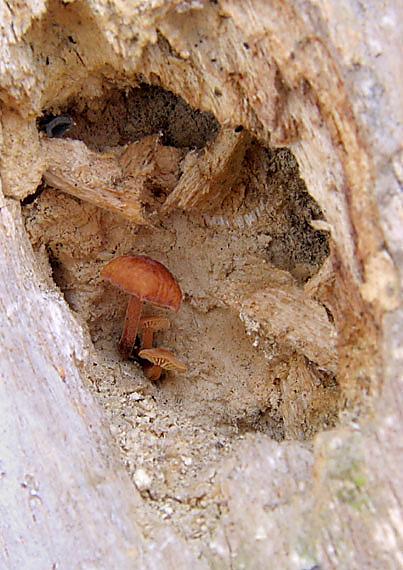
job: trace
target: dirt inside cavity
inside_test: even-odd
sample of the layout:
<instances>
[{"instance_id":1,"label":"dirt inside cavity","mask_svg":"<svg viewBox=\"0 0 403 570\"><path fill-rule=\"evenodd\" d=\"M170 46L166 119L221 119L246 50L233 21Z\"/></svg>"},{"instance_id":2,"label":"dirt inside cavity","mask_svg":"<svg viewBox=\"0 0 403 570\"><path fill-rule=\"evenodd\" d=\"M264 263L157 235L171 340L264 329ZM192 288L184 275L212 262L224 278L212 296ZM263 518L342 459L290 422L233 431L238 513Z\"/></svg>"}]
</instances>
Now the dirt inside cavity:
<instances>
[{"instance_id":1,"label":"dirt inside cavity","mask_svg":"<svg viewBox=\"0 0 403 570\"><path fill-rule=\"evenodd\" d=\"M135 88L117 89L112 84L104 83L103 96L91 98L76 99L63 108L63 113L71 117L75 124L68 134L70 138L82 140L89 148L99 151L136 141L148 135L159 133L163 144L180 148L201 148L217 134L219 125L212 114L196 110L187 105L183 99L157 86L142 84ZM44 118L50 113L45 111Z\"/></svg>"},{"instance_id":2,"label":"dirt inside cavity","mask_svg":"<svg viewBox=\"0 0 403 570\"><path fill-rule=\"evenodd\" d=\"M175 212L161 216L153 228L133 226L129 221L46 186L37 198L24 206L26 229L42 263L49 263L54 279L72 310L88 329L94 345L87 373L95 393L106 411L111 427L133 481L161 516L172 520L182 534L196 541L213 531L221 512L220 495L215 479L218 466L247 431L258 430L278 440L285 438L308 439L318 431L333 426L337 417L339 391L335 375L321 369L302 355L245 326L240 317L243 300L263 287L300 287L320 269L330 250L326 233L314 230L309 222L323 218L319 208L307 192L292 154L285 149L268 149L253 141L246 153L239 181L214 214ZM167 377L155 385L146 380L136 362L122 362L116 350L128 298L100 280L100 270L106 262L116 256L130 253L147 255L163 262L178 279L186 297L178 315L168 314L173 327L157 337L157 345L172 349L188 366L188 374ZM144 87L127 92L109 91L104 101L76 101L65 111L74 112L75 127L67 136L81 139L96 150L133 141L162 130L165 143L188 150L202 147L217 134L218 126L213 117L190 109L182 100L158 88ZM158 310L145 306L145 314L163 314Z\"/></svg>"}]
</instances>

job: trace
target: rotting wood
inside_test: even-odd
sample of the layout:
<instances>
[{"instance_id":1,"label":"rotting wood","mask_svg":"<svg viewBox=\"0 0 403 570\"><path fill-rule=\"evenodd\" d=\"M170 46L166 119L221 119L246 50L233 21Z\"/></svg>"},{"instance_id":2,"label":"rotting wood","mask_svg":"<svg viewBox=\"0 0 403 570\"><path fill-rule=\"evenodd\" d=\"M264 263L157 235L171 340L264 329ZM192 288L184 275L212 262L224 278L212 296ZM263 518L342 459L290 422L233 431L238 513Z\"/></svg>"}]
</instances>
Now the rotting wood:
<instances>
[{"instance_id":1,"label":"rotting wood","mask_svg":"<svg viewBox=\"0 0 403 570\"><path fill-rule=\"evenodd\" d=\"M201 153L196 151L189 153L184 160L183 173L176 187L166 200L163 209L167 211L177 208L185 210L196 209L200 212L205 212L218 205L222 202L236 181L240 172L245 151L250 140L250 135L244 131L232 128L223 128L216 137Z\"/></svg>"},{"instance_id":2,"label":"rotting wood","mask_svg":"<svg viewBox=\"0 0 403 570\"><path fill-rule=\"evenodd\" d=\"M141 184L130 183L123 180L123 173L117 155L113 152L100 154L88 149L83 142L74 140L44 139L42 143L42 148L46 154L46 159L48 167L44 174L44 178L47 184L99 207L116 212L139 224L145 224L140 198L141 194Z\"/></svg>"},{"instance_id":3,"label":"rotting wood","mask_svg":"<svg viewBox=\"0 0 403 570\"><path fill-rule=\"evenodd\" d=\"M95 568L114 567L130 570L139 558L143 568L154 568L155 550L164 558L169 557L172 541L180 540L168 528L162 536L151 542L147 551L140 525L142 501L115 453L99 407L82 380L87 359L85 334L58 292L37 271L35 257L23 227L18 203L10 199L0 211L0 275L2 286L0 292L0 426L2 436L0 443L0 508L4 515L0 524L2 542L8 547L0 549L0 567L5 570L21 568ZM184 570L194 564L193 556L182 543L183 560L178 566ZM108 528L100 539L99 528ZM167 561L160 568L174 568Z\"/></svg>"},{"instance_id":4,"label":"rotting wood","mask_svg":"<svg viewBox=\"0 0 403 570\"><path fill-rule=\"evenodd\" d=\"M305 284L304 289L305 293L312 298L317 299L321 299L323 295L323 290L330 286L334 281L335 277L332 259L329 256L325 261L319 271Z\"/></svg>"},{"instance_id":5,"label":"rotting wood","mask_svg":"<svg viewBox=\"0 0 403 570\"><path fill-rule=\"evenodd\" d=\"M339 394L339 389L335 381L330 388L322 382L315 367L301 354L296 354L290 359L288 373L281 383L281 391L282 399L281 408L284 425L285 439L308 439L310 435L310 427L314 422L314 418L321 414L325 425L331 416L331 411L337 409Z\"/></svg>"},{"instance_id":6,"label":"rotting wood","mask_svg":"<svg viewBox=\"0 0 403 570\"><path fill-rule=\"evenodd\" d=\"M82 98L91 93L100 65L119 72L119 82L125 72L136 73L180 93L193 105L213 109L219 120L239 121L248 128L272 132L272 144L282 144L283 114L296 119L301 140L294 147L304 180L321 205L329 204L325 214L335 231L335 243L345 266L355 268L351 257L356 254L358 263L374 253L368 248L376 219L363 190L376 190L385 230L385 242L395 261L401 261L401 201L399 197L399 170L391 168L400 144L399 125L401 82L393 70L398 68L399 13L396 1L385 0L380 18L379 2L369 1L364 12L359 4L330 0L300 3L291 1L198 3L154 3L141 11L125 2L46 3L24 0L11 10L4 2L2 101L33 114L49 104L62 105L78 92ZM302 482L299 498L287 497L287 488L295 485L301 472L300 458L294 446L283 467L277 459L291 444L275 444L255 434L249 434L239 458L231 458L234 477L223 477L223 485L232 486L221 527L211 541L213 565L228 568L248 564L257 567L270 561L282 568L401 568L402 543L399 531L401 506L401 409L401 312L382 319L382 349L384 386L370 418L370 430L357 416L343 428L324 434L315 440L316 467ZM44 451L42 439L37 454L31 445L23 456L17 446L10 446L13 469L22 469L24 464L46 465L41 483L46 492L46 517L40 518L25 532L32 513L20 494L4 519L4 555L12 554L19 563L9 568L23 568L21 560L56 567L55 553L67 553L69 566L74 564L71 554L91 557L79 561L90 566L106 539L127 535L121 509L113 523L120 527L117 535L112 532L107 509L97 521L96 535L104 541L94 541L93 527L71 516L71 503L64 512L59 503L47 500L71 471L75 446L65 446L59 463ZM4 345L7 376L13 421L19 422L13 436L28 435L21 426L52 427L35 413L40 401L62 410L62 402L53 402L53 384L44 390L44 378L36 377L21 357L36 339L32 354L59 356L66 342L53 342L55 324L33 318L23 332L14 311L26 317L32 305L26 285L38 271L35 263L23 254L20 239L11 244L9 218L3 244L12 246L10 260L22 259L21 281L5 280L3 291L6 341L11 323L19 332L23 350L16 360L15 346ZM183 546L171 541L171 559L160 548L154 548L152 563L136 561L134 551L127 552L127 566L121 565L119 541L111 545L111 556L101 561L105 566L163 568L184 556ZM155 48L145 65L138 65L139 54L148 40L154 49L157 25L168 47L158 58ZM93 450L102 428L93 426L88 447L98 482L103 465ZM279 113L274 79L289 92L286 113ZM89 482L85 477L74 498L74 506L86 505ZM23 35L39 23L43 28L43 43L32 43ZM20 379L36 387L28 406L17 387ZM371 177L365 175L355 141L366 141L359 152L367 154ZM351 200L354 208L353 229L360 239L357 250L351 246L350 223ZM67 11L68 26L48 25L62 10ZM68 384L70 396L80 382L74 365ZM70 32L77 51L65 50ZM383 261L373 264L375 278L383 268ZM305 446L299 446L311 465L313 457ZM266 72L270 56L276 61L271 74ZM214 9L221 28L205 11ZM72 549L68 550L69 538L80 537ZM41 17L48 8L52 15L41 23ZM10 522L17 525L15 534L9 536ZM104 483L97 484L98 492L106 492ZM262 493L272 493L272 501L266 501ZM2 473L2 483L7 484L9 473ZM44 57L33 57L33 49L43 53ZM219 64L212 63L214 54L219 54ZM47 294L38 304L49 304ZM365 289L366 298L372 299L373 293ZM366 364L357 349L359 364ZM296 472L284 477L293 465ZM272 127L275 118L278 123L277 133ZM348 326L348 313L344 311L344 321ZM217 98L213 84L222 94ZM54 555L45 560L44 551ZM76 434L71 424L67 433ZM308 486L313 476L314 488Z\"/></svg>"},{"instance_id":7,"label":"rotting wood","mask_svg":"<svg viewBox=\"0 0 403 570\"><path fill-rule=\"evenodd\" d=\"M90 150L83 142L69 139L49 139L44 137L41 143L47 166L43 177L49 185L102 208L114 211L138 224L148 224L142 205L147 202L155 207L156 203L150 195L149 187L161 187L166 194L170 193L163 206L165 211L178 207L186 210L196 208L200 211L207 211L223 200L234 184L241 170L242 160L250 138L244 131L238 132L232 128L226 128L221 131L213 142L201 153L196 151L188 153L182 166L183 172L180 177L179 165L185 151L159 144L159 135L150 136L129 145L123 150L100 153Z\"/></svg>"},{"instance_id":8,"label":"rotting wood","mask_svg":"<svg viewBox=\"0 0 403 570\"><path fill-rule=\"evenodd\" d=\"M267 288L257 292L242 303L241 317L249 319L258 324L265 336L271 337L279 343L288 345L297 352L302 354L319 366L333 373L337 372L337 333L335 328L329 320L326 311L323 306L311 299L302 291L296 287L286 286L285 287Z\"/></svg>"},{"instance_id":9,"label":"rotting wood","mask_svg":"<svg viewBox=\"0 0 403 570\"><path fill-rule=\"evenodd\" d=\"M162 188L166 192L171 192L177 184L180 174L180 163L186 151L184 150L162 145L158 134L144 137L144 138L134 143L128 145L119 158L119 163L122 169L124 180L128 182L129 188L132 183L134 187L140 183L143 187L147 185L154 186Z\"/></svg>"},{"instance_id":10,"label":"rotting wood","mask_svg":"<svg viewBox=\"0 0 403 570\"><path fill-rule=\"evenodd\" d=\"M41 144L47 166L44 177L47 184L101 208L117 213L137 224L144 225L148 223L144 213L143 205L150 200L148 187L161 186L168 192L174 187L179 176L179 163L184 152L171 147L163 147L159 142L159 136L155 134L116 151L100 153L90 150L82 141L67 139L53 139L43 138Z\"/></svg>"}]
</instances>

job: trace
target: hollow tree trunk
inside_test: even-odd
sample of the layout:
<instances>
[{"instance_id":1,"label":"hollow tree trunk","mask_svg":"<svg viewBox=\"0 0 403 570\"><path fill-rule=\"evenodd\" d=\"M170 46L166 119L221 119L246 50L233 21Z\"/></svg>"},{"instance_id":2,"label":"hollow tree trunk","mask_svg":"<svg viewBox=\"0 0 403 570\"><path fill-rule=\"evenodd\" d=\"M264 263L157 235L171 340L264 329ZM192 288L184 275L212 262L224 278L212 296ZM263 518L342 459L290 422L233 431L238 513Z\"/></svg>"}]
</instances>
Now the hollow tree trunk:
<instances>
[{"instance_id":1,"label":"hollow tree trunk","mask_svg":"<svg viewBox=\"0 0 403 570\"><path fill-rule=\"evenodd\" d=\"M24 1L17 4L0 1L2 74L1 78L0 319L0 425L0 507L0 568L267 568L321 568L325 569L400 568L402 564L402 520L403 468L401 455L403 338L400 280L403 265L402 242L401 85L398 48L403 14L399 2L298 1L225 0L192 2L164 1L154 3L85 1L78 3ZM140 78L182 96L193 107L212 112L221 124L236 128L239 124L264 144L292 149L308 189L323 210L331 240L332 286L324 279L314 294L333 314L338 334L338 375L342 392L344 419L338 428L317 435L311 448L296 442L278 443L257 435L247 435L242 450L230 458L220 474L224 507L217 532L200 558L167 524L144 518L143 501L117 458L97 405L85 386L85 364L90 345L85 333L36 260L22 224L19 201L35 192L43 177L62 178L61 189L68 192L73 168L65 172L49 159L59 146L41 142L35 120L45 108L61 109L73 96L94 97L103 79L134 84ZM245 139L223 131L195 166L195 154L186 156L182 181L177 185L179 153L172 171L164 172L174 189L166 206L192 210L227 195ZM116 188L100 167L100 177L106 182L101 207L123 209L126 195L133 217L142 224L147 211L139 206L144 177L155 176L156 168L142 170L135 184L128 163L84 149L99 164L112 164ZM273 334L279 334L280 323L260 314L265 303L273 309L273 298L267 292L251 297L241 306L245 318L256 319ZM288 287L283 289L280 296L285 309L306 319L309 303ZM334 367L334 347L325 341L319 365ZM78 188L93 200L94 168ZM308 358L318 358L311 342ZM294 335L299 347L304 338Z\"/></svg>"}]
</instances>

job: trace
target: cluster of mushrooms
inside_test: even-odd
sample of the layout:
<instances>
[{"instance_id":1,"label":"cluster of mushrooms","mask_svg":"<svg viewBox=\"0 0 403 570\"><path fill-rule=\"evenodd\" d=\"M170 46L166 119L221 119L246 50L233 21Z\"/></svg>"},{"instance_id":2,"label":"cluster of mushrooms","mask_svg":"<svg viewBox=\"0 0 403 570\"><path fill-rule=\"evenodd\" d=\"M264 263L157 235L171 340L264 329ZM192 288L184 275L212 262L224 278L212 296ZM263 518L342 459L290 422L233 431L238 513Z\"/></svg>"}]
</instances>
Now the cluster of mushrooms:
<instances>
[{"instance_id":1,"label":"cluster of mushrooms","mask_svg":"<svg viewBox=\"0 0 403 570\"><path fill-rule=\"evenodd\" d=\"M131 296L130 297L127 307L122 335L119 344L119 351L124 359L129 359L134 349L138 332L141 337L141 345L137 353L142 363L144 373L151 380L158 380L164 370L178 372L186 372L186 366L170 351L164 348L153 348L154 332L168 329L171 323L167 318L158 316L149 316L141 318L142 307L144 302L148 302L156 306L166 308L177 312L181 306L182 298L182 292L175 278L163 264L146 256L137 256L121 256L110 261L101 271L102 278Z\"/></svg>"}]
</instances>

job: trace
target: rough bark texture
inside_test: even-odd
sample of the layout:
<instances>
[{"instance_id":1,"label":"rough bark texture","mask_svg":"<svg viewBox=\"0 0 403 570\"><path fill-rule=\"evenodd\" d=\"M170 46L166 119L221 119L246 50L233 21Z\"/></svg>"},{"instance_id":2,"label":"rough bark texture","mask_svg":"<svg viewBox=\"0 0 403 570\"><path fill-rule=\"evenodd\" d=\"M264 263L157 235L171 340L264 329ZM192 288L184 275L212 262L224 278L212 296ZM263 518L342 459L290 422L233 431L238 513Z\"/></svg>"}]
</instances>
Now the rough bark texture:
<instances>
[{"instance_id":1,"label":"rough bark texture","mask_svg":"<svg viewBox=\"0 0 403 570\"><path fill-rule=\"evenodd\" d=\"M1 568L245 568L398 569L403 563L402 369L403 314L400 285L403 270L402 227L401 79L398 43L402 35L403 10L397 1L359 3L350 1L250 0L128 2L89 0L70 2L23 0L16 5L0 0L1 195L0 202L1 413L0 474ZM254 182L267 190L259 176L258 160L251 150L257 146L288 147L296 158L302 178L324 215L310 224L329 234L330 256L318 273L310 270L300 282L297 269L261 263L249 249L236 266L198 276L182 274L191 321L192 300L197 299L199 313L210 311L209 282L214 280L216 307L228 307L240 316L281 381L281 412L288 442L273 441L267 434L249 433L215 465L216 525L209 538L196 544L150 512L138 490L148 489L138 470L136 490L118 458L98 404L88 391L86 363L93 348L85 328L55 288L48 268L37 261L22 223L19 199L32 199L43 176L51 186L143 224L164 223L165 211L174 208L204 211L206 227L252 224L260 211L243 213L245 187ZM105 129L91 147L80 130L82 141L45 139L35 123L43 111L99 113L99 101L117 88L124 90L142 83L154 84L180 96L193 108L213 114L222 128L213 141L203 134L207 116L195 118L202 142L188 143L181 129L169 134L176 148L160 147L157 136L133 143L126 131L108 132L108 111L101 110ZM319 432L310 444L301 442L315 423L315 415L335 408L332 383L337 370L339 423L333 430ZM93 272L84 283L96 301L102 298ZM244 174L238 168L241 160L248 162ZM42 205L55 204L48 193ZM113 224L98 235L113 234ZM200 259L207 255L205 246L200 247ZM92 253L85 251L77 266Z\"/></svg>"},{"instance_id":2,"label":"rough bark texture","mask_svg":"<svg viewBox=\"0 0 403 570\"><path fill-rule=\"evenodd\" d=\"M2 568L35 568L133 567L138 563L145 567L160 568L158 555L164 558L164 567L177 567L177 563L170 559L170 543L179 544L169 529L160 530L155 522L156 541L144 541L141 525L141 500L131 487L128 476L117 460L97 407L92 398L83 387L80 375L83 369L86 349L81 329L58 294L49 292L49 284L40 281L30 267L36 263L19 218L19 206L11 200L1 210L1 277L2 287L1 314L8 325L1 328L1 487L0 502L3 522L1 527L2 547L0 558ZM184 569L194 562L184 546L180 562ZM159 552L157 557L153 552L156 548Z\"/></svg>"}]
</instances>

